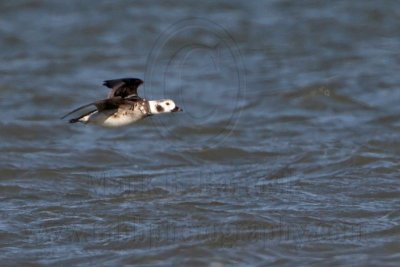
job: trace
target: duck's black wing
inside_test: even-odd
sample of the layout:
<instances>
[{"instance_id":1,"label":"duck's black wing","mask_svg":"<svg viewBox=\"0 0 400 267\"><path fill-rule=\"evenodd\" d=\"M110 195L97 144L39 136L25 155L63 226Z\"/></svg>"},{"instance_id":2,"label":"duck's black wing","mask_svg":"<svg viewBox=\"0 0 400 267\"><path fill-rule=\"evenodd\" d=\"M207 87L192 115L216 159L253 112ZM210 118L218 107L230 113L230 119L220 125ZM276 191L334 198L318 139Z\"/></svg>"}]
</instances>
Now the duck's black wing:
<instances>
[{"instance_id":1,"label":"duck's black wing","mask_svg":"<svg viewBox=\"0 0 400 267\"><path fill-rule=\"evenodd\" d=\"M138 99L140 98L137 93L137 90L140 85L143 84L143 80L136 78L123 78L119 79L107 80L103 82L103 85L111 89L111 91L108 96L108 98L118 97L125 98L134 99Z\"/></svg>"},{"instance_id":2,"label":"duck's black wing","mask_svg":"<svg viewBox=\"0 0 400 267\"><path fill-rule=\"evenodd\" d=\"M123 104L133 100L129 99L124 99L121 97L112 97L114 98L109 98L90 103L79 107L75 109L61 117L61 119L63 119L70 115L74 113L90 106L95 106L97 110L98 111L108 110L112 109L116 109L122 104ZM91 113L95 111L97 111L93 110L88 113Z\"/></svg>"}]
</instances>

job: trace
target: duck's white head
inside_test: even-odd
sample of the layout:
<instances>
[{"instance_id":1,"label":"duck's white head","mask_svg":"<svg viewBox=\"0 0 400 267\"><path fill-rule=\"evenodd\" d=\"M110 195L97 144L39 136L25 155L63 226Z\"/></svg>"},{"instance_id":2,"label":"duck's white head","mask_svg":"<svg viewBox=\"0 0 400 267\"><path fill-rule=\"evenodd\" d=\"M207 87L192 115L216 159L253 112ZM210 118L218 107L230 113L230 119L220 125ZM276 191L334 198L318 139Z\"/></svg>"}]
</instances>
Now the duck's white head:
<instances>
[{"instance_id":1,"label":"duck's white head","mask_svg":"<svg viewBox=\"0 0 400 267\"><path fill-rule=\"evenodd\" d=\"M148 101L150 109L151 114L155 114L168 113L182 111L182 109L177 106L176 105L174 101L170 99L163 99L161 100L154 100Z\"/></svg>"}]
</instances>

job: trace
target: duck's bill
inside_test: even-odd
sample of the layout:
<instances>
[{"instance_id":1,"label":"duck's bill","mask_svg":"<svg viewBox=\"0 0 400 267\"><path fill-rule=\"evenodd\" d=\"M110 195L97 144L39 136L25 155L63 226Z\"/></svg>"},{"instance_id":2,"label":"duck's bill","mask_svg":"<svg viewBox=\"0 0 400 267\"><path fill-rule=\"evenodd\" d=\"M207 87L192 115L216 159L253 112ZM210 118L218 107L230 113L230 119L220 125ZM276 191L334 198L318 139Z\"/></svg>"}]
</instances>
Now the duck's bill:
<instances>
[{"instance_id":1,"label":"duck's bill","mask_svg":"<svg viewBox=\"0 0 400 267\"><path fill-rule=\"evenodd\" d=\"M177 106L172 110L170 111L172 112L182 112L183 110Z\"/></svg>"}]
</instances>

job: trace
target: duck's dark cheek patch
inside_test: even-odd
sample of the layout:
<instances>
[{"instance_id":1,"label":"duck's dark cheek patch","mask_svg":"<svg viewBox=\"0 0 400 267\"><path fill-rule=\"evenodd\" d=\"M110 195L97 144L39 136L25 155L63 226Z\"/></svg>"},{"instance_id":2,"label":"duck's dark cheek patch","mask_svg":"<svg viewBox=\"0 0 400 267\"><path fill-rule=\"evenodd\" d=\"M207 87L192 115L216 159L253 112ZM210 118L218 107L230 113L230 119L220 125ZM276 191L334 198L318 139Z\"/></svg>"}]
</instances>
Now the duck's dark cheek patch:
<instances>
[{"instance_id":1,"label":"duck's dark cheek patch","mask_svg":"<svg viewBox=\"0 0 400 267\"><path fill-rule=\"evenodd\" d=\"M158 105L157 104L156 108L158 112L163 112L164 110L164 108L162 106Z\"/></svg>"}]
</instances>

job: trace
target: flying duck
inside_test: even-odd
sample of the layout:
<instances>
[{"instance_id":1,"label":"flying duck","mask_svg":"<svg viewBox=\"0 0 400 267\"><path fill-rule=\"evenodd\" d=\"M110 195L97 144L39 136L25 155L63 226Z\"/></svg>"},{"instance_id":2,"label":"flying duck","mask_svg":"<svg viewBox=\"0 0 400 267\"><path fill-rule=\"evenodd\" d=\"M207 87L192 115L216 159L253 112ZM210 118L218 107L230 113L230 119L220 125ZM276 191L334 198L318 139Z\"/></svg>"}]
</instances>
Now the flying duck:
<instances>
[{"instance_id":1,"label":"flying duck","mask_svg":"<svg viewBox=\"0 0 400 267\"><path fill-rule=\"evenodd\" d=\"M182 111L172 99L150 100L149 101L141 97L137 94L137 89L144 82L140 79L134 78L123 78L119 79L107 80L103 82L103 85L111 89L111 90L106 99L93 102L82 106L73 110L62 117L62 119L76 112L91 106L96 108L77 117L70 119L69 122L72 123L80 122L86 124L94 124L107 127L118 127L127 125L156 114L168 113Z\"/></svg>"}]
</instances>

